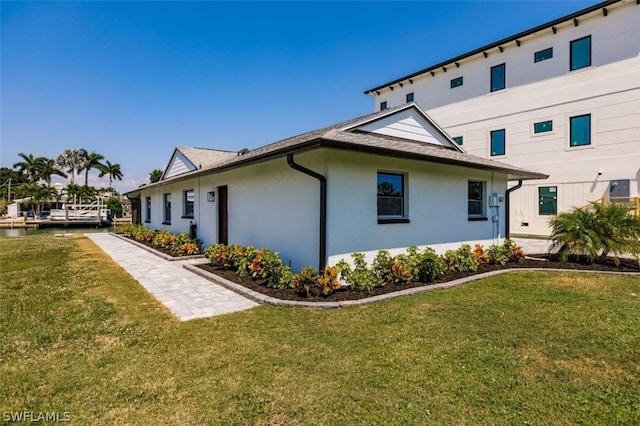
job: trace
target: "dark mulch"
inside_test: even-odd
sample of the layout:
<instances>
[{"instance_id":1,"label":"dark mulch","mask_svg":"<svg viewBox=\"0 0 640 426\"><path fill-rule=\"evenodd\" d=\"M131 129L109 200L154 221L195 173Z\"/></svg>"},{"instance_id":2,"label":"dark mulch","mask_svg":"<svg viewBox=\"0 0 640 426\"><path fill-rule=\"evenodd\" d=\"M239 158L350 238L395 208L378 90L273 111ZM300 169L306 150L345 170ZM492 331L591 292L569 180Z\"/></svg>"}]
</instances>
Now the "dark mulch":
<instances>
[{"instance_id":1,"label":"dark mulch","mask_svg":"<svg viewBox=\"0 0 640 426\"><path fill-rule=\"evenodd\" d=\"M234 272L207 264L195 266L265 295L284 300L291 300L313 302L334 302L360 299L410 288L445 282L486 272L512 268L550 268L572 270L608 271L623 272L640 272L640 267L635 260L627 259L621 259L621 266L616 266L612 259L608 259L603 263L597 263L589 264L578 259L574 262L559 262L547 260L544 255L535 255L539 260L526 259L519 263L510 263L504 266L498 265L483 265L475 272L449 272L441 276L432 283L427 284L419 282L413 282L407 285L395 285L391 284L368 291L350 291L344 288L338 290L328 297L320 296L300 297L294 289L282 290L265 287L266 280L255 280L249 277L240 277Z\"/></svg>"}]
</instances>

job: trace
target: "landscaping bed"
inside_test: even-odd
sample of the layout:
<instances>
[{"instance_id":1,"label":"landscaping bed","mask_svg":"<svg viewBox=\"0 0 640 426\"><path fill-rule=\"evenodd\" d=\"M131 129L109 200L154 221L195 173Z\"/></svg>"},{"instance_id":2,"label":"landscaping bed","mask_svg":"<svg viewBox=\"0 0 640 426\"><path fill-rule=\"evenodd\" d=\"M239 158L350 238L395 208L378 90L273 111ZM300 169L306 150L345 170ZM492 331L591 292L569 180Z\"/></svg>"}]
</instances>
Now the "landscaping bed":
<instances>
[{"instance_id":1,"label":"landscaping bed","mask_svg":"<svg viewBox=\"0 0 640 426\"><path fill-rule=\"evenodd\" d=\"M120 236L129 239L159 252L175 258L201 254L202 241L186 233L181 233L175 234L168 230L159 231L148 228L141 224L126 223L119 225L116 229L116 233Z\"/></svg>"},{"instance_id":2,"label":"landscaping bed","mask_svg":"<svg viewBox=\"0 0 640 426\"><path fill-rule=\"evenodd\" d=\"M208 264L193 265L201 269L268 296L284 300L307 302L336 302L361 299L411 288L433 285L488 272L507 269L524 269L531 268L577 270L583 270L599 272L631 272L640 273L640 267L635 259L621 259L618 267L611 257L600 263L588 263L579 259L568 262L561 262L549 260L545 254L528 256L520 262L510 262L505 265L495 264L484 264L479 266L476 272L447 272L434 279L432 283L412 282L408 284L398 285L389 283L371 290L361 291L352 291L345 287L340 288L327 296L320 295L305 297L300 295L296 289L278 289L265 286L269 279L256 279L246 276L239 276L236 272Z\"/></svg>"}]
</instances>

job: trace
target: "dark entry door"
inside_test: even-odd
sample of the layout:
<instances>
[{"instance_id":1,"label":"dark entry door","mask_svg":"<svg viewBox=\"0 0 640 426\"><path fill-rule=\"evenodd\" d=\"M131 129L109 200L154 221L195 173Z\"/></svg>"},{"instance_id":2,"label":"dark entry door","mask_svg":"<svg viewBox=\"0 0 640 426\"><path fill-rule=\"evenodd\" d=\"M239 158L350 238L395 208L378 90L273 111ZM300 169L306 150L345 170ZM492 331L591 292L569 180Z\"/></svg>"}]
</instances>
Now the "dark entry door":
<instances>
[{"instance_id":1,"label":"dark entry door","mask_svg":"<svg viewBox=\"0 0 640 426\"><path fill-rule=\"evenodd\" d=\"M228 244L228 194L227 185L218 187L218 242L224 244Z\"/></svg>"}]
</instances>

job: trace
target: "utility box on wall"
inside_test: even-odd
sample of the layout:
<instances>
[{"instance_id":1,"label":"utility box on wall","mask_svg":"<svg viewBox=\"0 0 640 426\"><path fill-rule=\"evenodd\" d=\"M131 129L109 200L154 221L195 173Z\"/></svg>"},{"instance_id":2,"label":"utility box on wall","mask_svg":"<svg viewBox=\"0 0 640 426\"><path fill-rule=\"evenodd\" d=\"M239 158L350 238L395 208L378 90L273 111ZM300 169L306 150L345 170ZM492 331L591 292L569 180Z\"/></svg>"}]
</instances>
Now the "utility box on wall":
<instances>
[{"instance_id":1,"label":"utility box on wall","mask_svg":"<svg viewBox=\"0 0 640 426\"><path fill-rule=\"evenodd\" d=\"M630 194L630 179L622 179L618 180L611 180L609 188L609 196L612 202L628 202Z\"/></svg>"}]
</instances>

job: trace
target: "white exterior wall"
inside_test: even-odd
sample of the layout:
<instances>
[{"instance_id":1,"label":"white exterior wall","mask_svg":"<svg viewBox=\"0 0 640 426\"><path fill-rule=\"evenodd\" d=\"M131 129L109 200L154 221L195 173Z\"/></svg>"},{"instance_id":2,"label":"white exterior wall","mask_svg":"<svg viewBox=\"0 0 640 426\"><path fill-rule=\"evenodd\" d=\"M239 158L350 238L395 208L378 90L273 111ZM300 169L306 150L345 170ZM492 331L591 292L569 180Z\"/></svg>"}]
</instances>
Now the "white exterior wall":
<instances>
[{"instance_id":1,"label":"white exterior wall","mask_svg":"<svg viewBox=\"0 0 640 426\"><path fill-rule=\"evenodd\" d=\"M490 131L506 129L506 155L490 158L551 175L548 180L525 182L524 187L512 194L511 231L520 234L548 235L547 216L538 215L538 188L542 186L558 186L558 212L596 200L608 194L610 180L631 179L631 196L640 196L640 34L638 27L640 20L640 7L634 1L609 6L606 18L600 10L579 18L577 27L570 21L557 26L557 35L548 29L522 39L520 48L513 42L505 45L502 53L496 48L489 51L487 59L480 54L459 62L461 67L448 66L446 73L439 69L433 77L429 74L413 78L413 84L396 85L395 90L385 89L373 94L376 110L383 100L390 106L404 103L407 93L414 92L416 102L442 127L453 137L462 136L466 152L484 157L490 157ZM591 113L592 134L590 147L569 147L569 117ZM588 35L592 38L592 66L569 72L569 56L570 42ZM506 63L506 90L489 93L490 67ZM533 123L553 120L553 132L533 135ZM553 58L537 63L533 61L534 53L553 46ZM464 85L450 90L449 80L464 75Z\"/></svg>"},{"instance_id":2,"label":"white exterior wall","mask_svg":"<svg viewBox=\"0 0 640 426\"><path fill-rule=\"evenodd\" d=\"M284 157L251 166L147 189L141 188L141 218L145 221L145 197L152 196L152 221L144 224L153 229L169 229L173 232L188 232L190 220L198 226L197 233L205 246L218 242L218 187L226 185L228 189L228 236L229 244L253 245L259 248L266 247L278 252L286 265L290 262L293 269L298 270L304 266L317 266L319 249L319 183L316 179L291 169ZM194 219L181 218L183 209L183 190L195 190ZM163 225L163 193L172 193L172 225ZM296 162L313 169L321 153L308 153L295 156ZM211 191L217 192L215 202L207 202L207 193Z\"/></svg>"},{"instance_id":3,"label":"white exterior wall","mask_svg":"<svg viewBox=\"0 0 640 426\"><path fill-rule=\"evenodd\" d=\"M460 167L336 150L317 150L295 155L295 162L327 177L327 255L329 264L334 264L341 259L349 260L352 252L365 252L371 260L379 249L388 249L394 253L400 252L412 245L430 246L440 252L451 248L455 249L464 243L489 245L504 238L504 201L495 209L488 206L489 194L496 193L504 197L507 183L504 175ZM266 247L279 252L282 259L296 271L305 266L317 267L319 251L319 223L320 185L316 179L290 168L283 157L250 166L141 190L142 221L145 221L145 197L152 196L151 222L145 224L152 229L169 229L174 232L188 232L191 219L198 225L198 236L206 246L218 242L218 186L228 185L228 243ZM392 171L406 174L406 194L409 223L377 224L377 171ZM485 181L485 210L488 221L468 221L468 180ZM182 218L183 190L195 190L194 219ZM172 225L163 225L163 193L172 193ZM216 191L216 200L208 203L206 194L211 191ZM499 217L497 224L490 218L495 214Z\"/></svg>"},{"instance_id":4,"label":"white exterior wall","mask_svg":"<svg viewBox=\"0 0 640 426\"><path fill-rule=\"evenodd\" d=\"M463 243L488 245L501 242L504 237L504 202L496 209L488 207L488 197L492 192L504 196L507 183L505 176L467 168L411 160L387 158L381 156L338 151L331 151L328 176L328 227L331 231L327 243L328 264L334 264L343 259L350 261L351 252L364 252L370 262L379 249L388 249L395 255L413 244L422 247L429 246L441 253L448 249L457 249ZM406 210L410 223L378 224L377 211L377 175L379 171L405 173L405 184ZM485 210L488 221L469 221L468 216L468 180L485 181ZM494 223L491 218L497 212L499 223Z\"/></svg>"}]
</instances>

